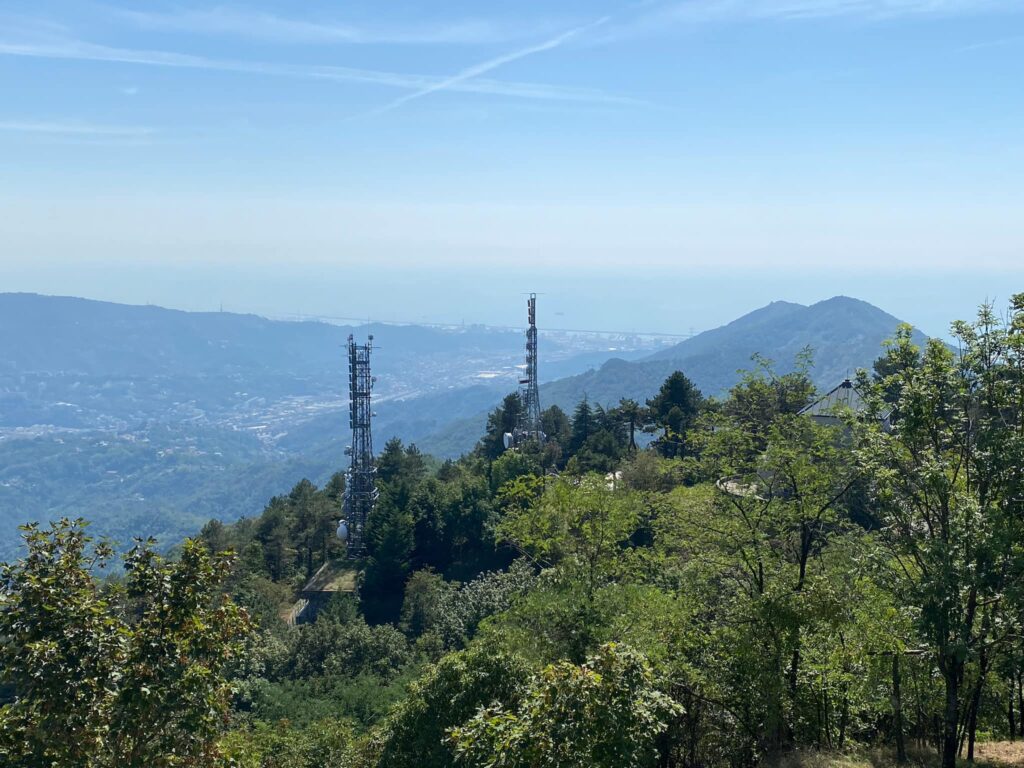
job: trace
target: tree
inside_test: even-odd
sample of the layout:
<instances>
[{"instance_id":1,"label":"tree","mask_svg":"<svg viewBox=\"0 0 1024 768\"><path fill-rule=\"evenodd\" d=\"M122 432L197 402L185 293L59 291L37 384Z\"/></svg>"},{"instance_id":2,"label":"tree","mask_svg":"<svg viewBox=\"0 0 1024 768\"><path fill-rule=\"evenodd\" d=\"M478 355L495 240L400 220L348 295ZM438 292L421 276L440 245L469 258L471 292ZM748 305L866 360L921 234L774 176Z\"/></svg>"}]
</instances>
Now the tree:
<instances>
[{"instance_id":1,"label":"tree","mask_svg":"<svg viewBox=\"0 0 1024 768\"><path fill-rule=\"evenodd\" d=\"M942 737L942 766L954 767L964 706L966 673L973 662L981 667L976 690L980 692L989 655L1007 639L1001 614L1007 607L1007 592L1021 568L1021 494L1024 460L1024 294L1012 299L1009 321L1000 321L989 306L982 306L976 323L955 323L952 330L959 347L955 353L939 340L930 340L922 353L912 342L910 327L902 326L889 346L874 381L862 373L858 384L871 406L870 417L860 422L860 460L873 481L883 523L883 539L890 549L906 599L919 610L919 631L934 653L945 689ZM880 419L895 404L890 431Z\"/></svg>"},{"instance_id":2,"label":"tree","mask_svg":"<svg viewBox=\"0 0 1024 768\"><path fill-rule=\"evenodd\" d=\"M447 655L412 686L406 699L396 706L356 749L353 761L354 768L447 768L453 764L454 751L452 745L445 737L448 730L463 723L481 708L497 701L508 705L517 701L528 671L521 659L486 646L481 646L471 650Z\"/></svg>"},{"instance_id":3,"label":"tree","mask_svg":"<svg viewBox=\"0 0 1024 768\"><path fill-rule=\"evenodd\" d=\"M646 402L654 423L664 431L658 442L659 451L666 457L683 456L686 452L686 433L693 427L703 402L703 395L682 372L676 371L667 378L655 396Z\"/></svg>"},{"instance_id":4,"label":"tree","mask_svg":"<svg viewBox=\"0 0 1024 768\"><path fill-rule=\"evenodd\" d=\"M670 719L681 711L679 705L657 689L645 658L630 649L611 643L603 646L581 666L565 662L549 666L532 680L517 707L494 703L474 716L466 725L452 729L450 737L461 764L493 768L533 768L540 765L555 768L639 768L658 764L657 737L666 730Z\"/></svg>"},{"instance_id":5,"label":"tree","mask_svg":"<svg viewBox=\"0 0 1024 768\"><path fill-rule=\"evenodd\" d=\"M451 602L451 596L457 589L457 583L446 582L439 574L427 569L415 572L409 579L406 585L400 620L400 626L402 630L413 637L417 637L437 627L443 620L443 613Z\"/></svg>"},{"instance_id":6,"label":"tree","mask_svg":"<svg viewBox=\"0 0 1024 768\"><path fill-rule=\"evenodd\" d=\"M553 405L541 412L541 427L548 441L553 441L564 447L568 446L571 433L571 426L569 418L563 410L557 405Z\"/></svg>"},{"instance_id":7,"label":"tree","mask_svg":"<svg viewBox=\"0 0 1024 768\"><path fill-rule=\"evenodd\" d=\"M572 430L568 446L569 451L572 455L579 451L596 428L593 412L585 395L574 410L572 422Z\"/></svg>"},{"instance_id":8,"label":"tree","mask_svg":"<svg viewBox=\"0 0 1024 768\"><path fill-rule=\"evenodd\" d=\"M593 647L593 638L601 623L600 591L621 571L630 539L638 527L638 506L629 494L611 489L602 475L588 475L573 481L561 478L550 485L539 499L526 505L509 506L498 528L499 537L513 543L518 550L528 553L538 562L549 566L547 585L553 589L562 608L545 611L546 632L560 639L562 653L579 663ZM540 600L548 599L541 593Z\"/></svg>"},{"instance_id":9,"label":"tree","mask_svg":"<svg viewBox=\"0 0 1024 768\"><path fill-rule=\"evenodd\" d=\"M540 466L534 455L526 451L519 450L507 452L493 462L490 468L491 477L490 482L491 493L496 494L508 482L524 475L537 475L541 473Z\"/></svg>"},{"instance_id":10,"label":"tree","mask_svg":"<svg viewBox=\"0 0 1024 768\"><path fill-rule=\"evenodd\" d=\"M293 523L292 540L299 545L305 578L310 578L314 571L314 554L321 544L323 524L323 505L319 503L316 486L307 479L302 479L291 491L288 498Z\"/></svg>"},{"instance_id":11,"label":"tree","mask_svg":"<svg viewBox=\"0 0 1024 768\"><path fill-rule=\"evenodd\" d=\"M781 376L777 374L772 361L759 355L753 355L754 370L744 372L741 381L732 388L722 407L722 414L751 437L752 451L762 451L767 447L768 433L777 417L786 414L796 414L810 402L816 389L808 374L813 364L812 351L808 348L797 355L794 370Z\"/></svg>"},{"instance_id":12,"label":"tree","mask_svg":"<svg viewBox=\"0 0 1024 768\"><path fill-rule=\"evenodd\" d=\"M405 460L403 443L399 437L391 437L385 444L384 448L376 459L375 464L377 477L380 482L389 483L402 476Z\"/></svg>"},{"instance_id":13,"label":"tree","mask_svg":"<svg viewBox=\"0 0 1024 768\"><path fill-rule=\"evenodd\" d=\"M350 746L352 729L350 724L336 717L331 717L315 721L304 727L298 728L287 720L272 724L257 722L251 727L232 731L221 741L221 749L232 768L322 768L326 766L343 765Z\"/></svg>"},{"instance_id":14,"label":"tree","mask_svg":"<svg viewBox=\"0 0 1024 768\"><path fill-rule=\"evenodd\" d=\"M621 399L617 408L617 412L625 419L628 425L629 443L628 443L630 451L636 451L638 447L636 442L635 435L637 430L643 423L647 416L646 411L636 400L626 398Z\"/></svg>"},{"instance_id":15,"label":"tree","mask_svg":"<svg viewBox=\"0 0 1024 768\"><path fill-rule=\"evenodd\" d=\"M395 436L387 442L384 450L376 462L378 484L389 492L396 505L405 508L415 492L426 476L427 469L422 454L414 444L404 447L401 440Z\"/></svg>"},{"instance_id":16,"label":"tree","mask_svg":"<svg viewBox=\"0 0 1024 768\"><path fill-rule=\"evenodd\" d=\"M550 484L538 500L523 507L511 506L498 527L498 535L547 564L570 563L580 567L593 587L606 575L617 554L626 543L638 524L638 510L629 495L610 488L602 476L588 475L574 482L561 478Z\"/></svg>"},{"instance_id":17,"label":"tree","mask_svg":"<svg viewBox=\"0 0 1024 768\"><path fill-rule=\"evenodd\" d=\"M721 586L721 603L741 617L729 622L737 627L749 627L750 634L734 635L733 656L744 659L742 680L735 683L736 687L757 687L764 706L764 733L758 735L764 749L776 750L793 744L801 702L806 638L822 618L821 598L831 592L836 573L829 570L831 543L846 532L845 499L857 478L857 470L840 428L819 426L806 416L778 415L767 433L767 450L753 461L743 454L731 467L732 456L716 457L730 476L720 484L711 512L702 503L686 511L690 518L683 545L693 557L702 556L712 563L723 563L729 575L726 583L735 587L734 599L727 600L728 591ZM723 577L716 571L708 577L712 582Z\"/></svg>"},{"instance_id":18,"label":"tree","mask_svg":"<svg viewBox=\"0 0 1024 768\"><path fill-rule=\"evenodd\" d=\"M0 755L8 766L131 768L183 765L214 766L217 756L216 740L230 700L225 668L240 652L249 626L246 614L218 591L231 563L226 555L211 555L201 543L186 540L177 561L167 561L152 552L152 541L138 544L125 558L125 582L102 585L92 572L108 565L113 550L102 544L93 547L83 522L64 519L42 532L35 524L23 528L28 555L17 563L0 565L0 676L14 689L14 699L0 708Z\"/></svg>"},{"instance_id":19,"label":"tree","mask_svg":"<svg viewBox=\"0 0 1024 768\"><path fill-rule=\"evenodd\" d=\"M414 522L414 545L413 560L415 569L430 568L442 570L450 565L449 551L445 540L444 493L442 483L433 478L428 478L417 490L409 504L409 510Z\"/></svg>"},{"instance_id":20,"label":"tree","mask_svg":"<svg viewBox=\"0 0 1024 768\"><path fill-rule=\"evenodd\" d=\"M489 460L494 460L504 452L504 434L512 432L515 428L518 422L522 408L522 402L518 393L511 393L504 398L502 404L489 414L486 427L486 433L479 443L477 451Z\"/></svg>"},{"instance_id":21,"label":"tree","mask_svg":"<svg viewBox=\"0 0 1024 768\"><path fill-rule=\"evenodd\" d=\"M414 520L409 511L397 505L388 493L383 493L374 507L367 522L366 533L367 558L362 593L366 615L375 621L393 620L398 616L405 582L411 567L411 560L414 544Z\"/></svg>"},{"instance_id":22,"label":"tree","mask_svg":"<svg viewBox=\"0 0 1024 768\"><path fill-rule=\"evenodd\" d=\"M261 544L264 557L264 565L272 580L279 581L291 570L291 561L295 551L291 546L291 539L287 503L279 497L274 497L259 520L257 527L256 538Z\"/></svg>"}]
</instances>

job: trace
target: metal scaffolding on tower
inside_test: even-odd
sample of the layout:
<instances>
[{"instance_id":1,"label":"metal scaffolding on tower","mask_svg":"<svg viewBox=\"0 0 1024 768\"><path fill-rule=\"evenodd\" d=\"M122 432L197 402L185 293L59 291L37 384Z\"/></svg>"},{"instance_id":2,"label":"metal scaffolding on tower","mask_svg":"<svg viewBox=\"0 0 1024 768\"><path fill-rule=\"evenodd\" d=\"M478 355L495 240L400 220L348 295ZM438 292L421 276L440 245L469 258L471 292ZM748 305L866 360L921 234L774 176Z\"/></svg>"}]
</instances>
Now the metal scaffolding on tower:
<instances>
[{"instance_id":1,"label":"metal scaffolding on tower","mask_svg":"<svg viewBox=\"0 0 1024 768\"><path fill-rule=\"evenodd\" d=\"M378 491L375 484L375 471L371 427L372 410L371 405L372 388L375 381L370 372L370 358L373 336L369 336L366 344L356 345L353 335L348 336L350 412L350 426L352 433L352 444L345 451L350 457L350 465L347 472L343 503L343 519L339 526L339 534L348 541L347 553L349 557L357 557L363 554L365 547L364 533L367 520L378 497Z\"/></svg>"},{"instance_id":2,"label":"metal scaffolding on tower","mask_svg":"<svg viewBox=\"0 0 1024 768\"><path fill-rule=\"evenodd\" d=\"M538 379L538 333L536 323L536 293L531 293L527 301L528 315L528 328L526 334L526 363L523 377L519 380L520 388L521 410L518 424L513 435L513 444L519 446L532 441L541 443L546 439L541 427L541 412Z\"/></svg>"}]
</instances>

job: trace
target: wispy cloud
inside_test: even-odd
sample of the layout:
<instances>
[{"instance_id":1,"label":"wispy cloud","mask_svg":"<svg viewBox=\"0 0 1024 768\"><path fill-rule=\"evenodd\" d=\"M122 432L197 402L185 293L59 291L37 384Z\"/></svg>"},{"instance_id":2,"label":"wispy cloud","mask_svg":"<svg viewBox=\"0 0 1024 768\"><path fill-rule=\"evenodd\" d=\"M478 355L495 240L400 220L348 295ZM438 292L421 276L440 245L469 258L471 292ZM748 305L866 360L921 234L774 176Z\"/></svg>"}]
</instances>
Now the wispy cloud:
<instances>
[{"instance_id":1,"label":"wispy cloud","mask_svg":"<svg viewBox=\"0 0 1024 768\"><path fill-rule=\"evenodd\" d=\"M73 40L39 43L12 42L0 40L0 55L53 59L96 61L163 67L234 72L246 74L368 84L420 92L431 92L439 88L467 92L529 99L609 103L634 103L630 99L609 94L596 89L567 87L538 83L509 82L482 78L464 72L449 78L344 67L294 65L255 61L226 60L167 51L126 49ZM472 68L482 74L504 63L558 45L578 29L540 45L531 47Z\"/></svg>"},{"instance_id":2,"label":"wispy cloud","mask_svg":"<svg viewBox=\"0 0 1024 768\"><path fill-rule=\"evenodd\" d=\"M17 120L0 120L0 131L35 134L103 138L139 138L151 136L156 133L155 129L147 127L131 126L102 125L80 122L68 122Z\"/></svg>"},{"instance_id":3,"label":"wispy cloud","mask_svg":"<svg viewBox=\"0 0 1024 768\"><path fill-rule=\"evenodd\" d=\"M1024 35L1019 35L980 42L958 48L958 51L962 53L1024 44Z\"/></svg>"},{"instance_id":4,"label":"wispy cloud","mask_svg":"<svg viewBox=\"0 0 1024 768\"><path fill-rule=\"evenodd\" d=\"M642 0L636 7L646 9L623 22L610 27L591 42L605 44L624 39L663 33L678 24L693 25L713 23L792 22L845 19L866 22L882 22L900 19L976 16L1000 13L1019 13L1023 10L1020 0L668 0L664 2Z\"/></svg>"},{"instance_id":5,"label":"wispy cloud","mask_svg":"<svg viewBox=\"0 0 1024 768\"><path fill-rule=\"evenodd\" d=\"M789 20L853 17L882 20L903 17L946 16L975 15L1021 8L1018 0L692 0L691 2L671 3L661 7L661 13L679 20L692 21L778 19Z\"/></svg>"},{"instance_id":6,"label":"wispy cloud","mask_svg":"<svg viewBox=\"0 0 1024 768\"><path fill-rule=\"evenodd\" d=\"M482 62L466 68L453 75L426 86L396 99L363 115L380 114L397 108L413 100L444 90L457 89L464 84L472 82L480 76L511 62L560 47L568 41L592 29L602 26L611 19L608 15L593 22L572 28L544 41Z\"/></svg>"},{"instance_id":7,"label":"wispy cloud","mask_svg":"<svg viewBox=\"0 0 1024 768\"><path fill-rule=\"evenodd\" d=\"M217 7L206 9L182 9L171 12L159 12L112 9L112 13L128 20L143 28L181 31L197 34L234 36L286 44L323 44L338 43L363 44L479 44L500 42L522 36L526 30L484 20L461 20L431 25L378 27L361 26L327 21L285 17L271 13L231 7Z\"/></svg>"}]
</instances>

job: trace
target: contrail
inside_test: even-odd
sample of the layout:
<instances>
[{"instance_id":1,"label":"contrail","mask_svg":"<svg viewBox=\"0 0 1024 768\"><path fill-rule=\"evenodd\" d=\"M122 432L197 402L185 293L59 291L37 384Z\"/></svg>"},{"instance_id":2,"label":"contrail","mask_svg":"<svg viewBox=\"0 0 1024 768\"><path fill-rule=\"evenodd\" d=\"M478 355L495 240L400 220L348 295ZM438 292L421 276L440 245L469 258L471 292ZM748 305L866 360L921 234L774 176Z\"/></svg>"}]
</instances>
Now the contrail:
<instances>
[{"instance_id":1,"label":"contrail","mask_svg":"<svg viewBox=\"0 0 1024 768\"><path fill-rule=\"evenodd\" d=\"M413 100L418 99L433 93L459 86L465 82L491 71L506 64L532 55L559 47L566 41L579 34L607 23L612 17L605 16L595 21L573 28L541 43L506 54L466 68L452 76L441 80L398 98L380 107L356 116L361 117L378 115L395 109Z\"/></svg>"},{"instance_id":2,"label":"contrail","mask_svg":"<svg viewBox=\"0 0 1024 768\"><path fill-rule=\"evenodd\" d=\"M603 103L633 103L632 99L612 95L591 89L574 89L543 84L497 81L460 74L448 79L416 74L408 74L334 66L311 66L261 62L213 59L195 55L163 51L122 49L78 41L64 41L48 44L14 43L0 39L0 55L50 59L97 61L173 68L222 71L264 76L287 77L368 84L409 90L418 96L444 87L471 93L493 94L527 99ZM558 44L550 41L527 51L502 57L502 61L521 57L535 50L543 50ZM501 64L488 62L489 69Z\"/></svg>"}]
</instances>

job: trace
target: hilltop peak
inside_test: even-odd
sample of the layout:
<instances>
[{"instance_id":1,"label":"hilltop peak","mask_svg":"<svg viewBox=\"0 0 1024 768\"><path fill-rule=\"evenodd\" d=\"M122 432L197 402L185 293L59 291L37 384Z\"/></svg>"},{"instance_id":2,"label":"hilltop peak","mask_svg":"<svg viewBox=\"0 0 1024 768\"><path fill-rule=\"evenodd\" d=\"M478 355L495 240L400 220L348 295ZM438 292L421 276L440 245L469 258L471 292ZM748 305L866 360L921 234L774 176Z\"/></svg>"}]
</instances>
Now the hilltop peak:
<instances>
[{"instance_id":1,"label":"hilltop peak","mask_svg":"<svg viewBox=\"0 0 1024 768\"><path fill-rule=\"evenodd\" d=\"M706 367L712 359L719 362L714 366L718 374L701 383L707 394L714 394L731 385L731 377L720 376L722 371L749 367L750 356L756 352L774 361L780 371L788 370L799 351L808 346L814 350L816 363L814 378L821 386L832 387L850 371L869 364L880 354L882 341L892 336L901 321L883 310L861 299L838 295L807 306L783 301L774 301L723 326L700 334L651 356L650 360L673 361L685 372Z\"/></svg>"}]
</instances>

